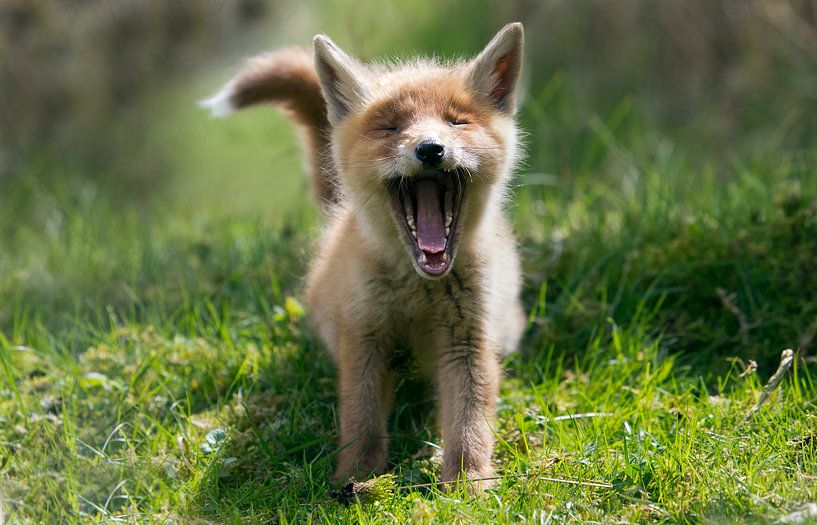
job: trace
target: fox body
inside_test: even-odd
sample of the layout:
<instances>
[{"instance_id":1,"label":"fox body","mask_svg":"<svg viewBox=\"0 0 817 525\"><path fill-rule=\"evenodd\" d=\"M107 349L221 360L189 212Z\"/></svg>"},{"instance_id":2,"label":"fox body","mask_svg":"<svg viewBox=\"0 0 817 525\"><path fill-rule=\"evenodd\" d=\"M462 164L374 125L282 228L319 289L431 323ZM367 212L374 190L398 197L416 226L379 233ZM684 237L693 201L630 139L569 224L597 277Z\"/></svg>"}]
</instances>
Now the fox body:
<instances>
[{"instance_id":1,"label":"fox body","mask_svg":"<svg viewBox=\"0 0 817 525\"><path fill-rule=\"evenodd\" d=\"M447 63L420 59L394 65L363 64L349 56L324 35L314 37L314 59L302 51L287 49L253 58L221 91L205 103L217 116L258 103L273 103L288 113L303 128L314 193L328 220L306 283L306 302L313 327L339 368L340 444L335 482L383 471L387 463L387 425L397 373L388 366L394 349L408 346L436 387L444 446L441 480L453 481L462 474L477 487L488 485L492 471L493 423L502 357L515 350L525 323L519 298L520 272L515 241L503 211L509 181L518 156L518 132L514 121L515 89L521 66L523 38L522 24L509 24L471 61Z\"/></svg>"}]
</instances>

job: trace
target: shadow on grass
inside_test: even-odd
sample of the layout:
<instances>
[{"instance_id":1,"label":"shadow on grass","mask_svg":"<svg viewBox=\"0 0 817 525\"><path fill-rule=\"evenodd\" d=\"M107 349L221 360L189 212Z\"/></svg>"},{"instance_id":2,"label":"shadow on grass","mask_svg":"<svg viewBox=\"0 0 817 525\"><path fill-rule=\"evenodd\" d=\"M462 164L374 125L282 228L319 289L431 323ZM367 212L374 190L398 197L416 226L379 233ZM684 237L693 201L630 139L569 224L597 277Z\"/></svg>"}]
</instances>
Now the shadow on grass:
<instances>
[{"instance_id":1,"label":"shadow on grass","mask_svg":"<svg viewBox=\"0 0 817 525\"><path fill-rule=\"evenodd\" d=\"M44 376L53 384L65 381L76 435L84 443L102 447L111 428L125 422L133 429L117 446L131 446L136 462L167 455L177 434L197 448L205 432L224 429L206 441L211 451L188 451L206 465L167 482L175 492L179 478L190 485L189 514L231 520L259 507L258 519L273 516L279 507L330 503L328 482L337 449L335 375L330 359L305 333L294 297L306 267L314 217L276 223L239 219L194 226L189 224L144 227L135 216L110 225L111 209L78 203L81 213L62 214L67 224L58 240L16 232L14 271L0 276L0 292L8 301L0 306L0 322L13 345L25 344L42 352L41 363L17 367L28 379L24 397L39 400ZM712 381L727 366L726 357L752 358L772 369L782 347L809 347L817 314L817 210L812 193L778 191L771 200L765 194L716 219L699 210L688 219L659 220L665 209L643 211L636 201L615 211L619 229L606 227L604 214L560 239L534 240L522 236L527 279L523 298L533 321L513 372L524 382L539 384L550 361L581 360L598 340L602 349L612 347L612 325L643 331L646 340L660 340L660 353L677 353L688 374ZM394 407L390 464L409 482L432 480L436 470L429 456L437 435L427 403L407 384ZM75 476L90 500L104 502L112 488L99 480L98 470L88 469ZM42 446L64 462L88 462L92 453L78 459L64 452L76 444L56 430L61 439ZM106 464L112 479L132 475L127 466ZM151 437L156 428L173 428L161 440ZM37 484L19 490L36 497ZM157 466L149 481L165 478ZM181 470L184 457L173 459Z\"/></svg>"},{"instance_id":2,"label":"shadow on grass","mask_svg":"<svg viewBox=\"0 0 817 525\"><path fill-rule=\"evenodd\" d=\"M336 374L328 354L305 336L296 345L299 351L262 372L248 393L237 393L221 410L219 420L221 427L228 429L221 442L214 448L209 467L195 489L195 495L187 510L191 515L219 519L250 513L254 519L267 519L279 511L311 511L313 506L337 505L329 479L333 471L337 452L337 419ZM423 483L434 480L437 466L432 458L437 448L434 427L433 397L429 385L406 374L398 384L395 401L389 424L390 449L388 470L397 474L401 484Z\"/></svg>"},{"instance_id":3,"label":"shadow on grass","mask_svg":"<svg viewBox=\"0 0 817 525\"><path fill-rule=\"evenodd\" d=\"M612 327L642 322L649 338L659 339L664 352L679 355L679 363L692 368L690 372L709 380L729 369L731 357L757 360L763 373L774 371L783 348L798 348L810 353L817 328L817 245L817 200L798 191L787 194L730 219L726 224L699 218L690 223L679 222L668 226L651 225L649 216L639 224L637 215L622 219L632 223L613 236L602 227L592 227L564 239L542 243L525 249L526 273L525 304L533 309L532 325L522 349L526 359L537 360L549 355L579 360L591 342L600 337L603 343L610 343ZM655 312L648 321L635 317L643 311Z\"/></svg>"}]
</instances>

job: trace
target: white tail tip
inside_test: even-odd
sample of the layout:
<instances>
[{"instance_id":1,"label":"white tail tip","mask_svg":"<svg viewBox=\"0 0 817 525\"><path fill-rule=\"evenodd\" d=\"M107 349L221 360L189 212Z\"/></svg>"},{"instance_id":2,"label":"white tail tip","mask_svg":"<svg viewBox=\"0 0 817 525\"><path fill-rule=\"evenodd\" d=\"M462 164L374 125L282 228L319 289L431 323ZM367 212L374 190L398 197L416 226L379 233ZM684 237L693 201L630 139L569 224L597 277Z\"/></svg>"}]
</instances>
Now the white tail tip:
<instances>
[{"instance_id":1,"label":"white tail tip","mask_svg":"<svg viewBox=\"0 0 817 525\"><path fill-rule=\"evenodd\" d=\"M204 99L198 102L199 106L209 111L211 116L215 118L220 118L225 117L234 112L236 108L231 100L233 93L233 87L232 83L228 83L210 98Z\"/></svg>"}]
</instances>

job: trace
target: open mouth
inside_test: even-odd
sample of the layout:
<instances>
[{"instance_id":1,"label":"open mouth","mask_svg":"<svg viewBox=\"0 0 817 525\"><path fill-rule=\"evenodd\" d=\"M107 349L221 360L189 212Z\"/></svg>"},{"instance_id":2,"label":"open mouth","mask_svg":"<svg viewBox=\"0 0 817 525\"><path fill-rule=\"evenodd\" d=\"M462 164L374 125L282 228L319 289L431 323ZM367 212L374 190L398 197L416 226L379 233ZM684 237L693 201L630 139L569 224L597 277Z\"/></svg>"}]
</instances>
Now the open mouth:
<instances>
[{"instance_id":1,"label":"open mouth","mask_svg":"<svg viewBox=\"0 0 817 525\"><path fill-rule=\"evenodd\" d=\"M387 184L393 206L399 223L404 230L416 264L423 273L433 277L441 276L448 271L453 261L455 244L457 239L460 212L462 207L464 187L461 181L463 175L456 170L429 170L412 177L396 177L389 180Z\"/></svg>"}]
</instances>

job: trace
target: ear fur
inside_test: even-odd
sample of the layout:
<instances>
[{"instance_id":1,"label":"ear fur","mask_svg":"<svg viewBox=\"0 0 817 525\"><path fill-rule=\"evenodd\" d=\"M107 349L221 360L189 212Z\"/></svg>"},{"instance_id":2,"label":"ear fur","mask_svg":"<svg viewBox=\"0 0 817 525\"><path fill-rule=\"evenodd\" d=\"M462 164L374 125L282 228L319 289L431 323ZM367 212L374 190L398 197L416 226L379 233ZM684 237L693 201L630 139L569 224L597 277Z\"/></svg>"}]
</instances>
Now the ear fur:
<instances>
[{"instance_id":1,"label":"ear fur","mask_svg":"<svg viewBox=\"0 0 817 525\"><path fill-rule=\"evenodd\" d=\"M360 100L365 97L370 88L365 67L347 54L326 36L318 34L313 41L315 65L320 81L323 92L327 102L330 123L335 124L359 104Z\"/></svg>"},{"instance_id":2,"label":"ear fur","mask_svg":"<svg viewBox=\"0 0 817 525\"><path fill-rule=\"evenodd\" d=\"M500 30L477 57L472 60L468 66L469 81L476 92L485 96L500 110L511 114L515 113L516 105L515 89L520 75L524 40L524 30L521 23L509 23Z\"/></svg>"}]
</instances>

